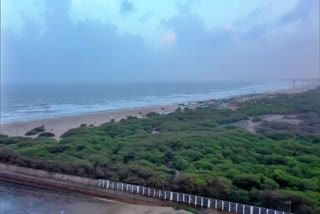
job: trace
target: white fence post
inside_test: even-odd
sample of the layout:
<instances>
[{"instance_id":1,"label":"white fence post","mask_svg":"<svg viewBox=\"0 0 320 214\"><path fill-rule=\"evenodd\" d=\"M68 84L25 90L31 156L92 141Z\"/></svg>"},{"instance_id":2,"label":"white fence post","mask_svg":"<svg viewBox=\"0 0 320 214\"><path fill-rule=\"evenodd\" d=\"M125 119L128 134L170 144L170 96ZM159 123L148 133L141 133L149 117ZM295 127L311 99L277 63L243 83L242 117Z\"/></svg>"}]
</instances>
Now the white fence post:
<instances>
[{"instance_id":1,"label":"white fence post","mask_svg":"<svg viewBox=\"0 0 320 214\"><path fill-rule=\"evenodd\" d=\"M224 201L222 201L222 212L224 209Z\"/></svg>"},{"instance_id":2,"label":"white fence post","mask_svg":"<svg viewBox=\"0 0 320 214\"><path fill-rule=\"evenodd\" d=\"M231 209L230 202L228 202L228 210L230 213Z\"/></svg>"},{"instance_id":3,"label":"white fence post","mask_svg":"<svg viewBox=\"0 0 320 214\"><path fill-rule=\"evenodd\" d=\"M172 201L173 195L172 191L171 193L170 191L170 201Z\"/></svg>"},{"instance_id":4,"label":"white fence post","mask_svg":"<svg viewBox=\"0 0 320 214\"><path fill-rule=\"evenodd\" d=\"M210 200L209 198L208 201L207 207L210 208L211 205Z\"/></svg>"},{"instance_id":5,"label":"white fence post","mask_svg":"<svg viewBox=\"0 0 320 214\"><path fill-rule=\"evenodd\" d=\"M253 208L254 207L250 206L250 214L253 214Z\"/></svg>"},{"instance_id":6,"label":"white fence post","mask_svg":"<svg viewBox=\"0 0 320 214\"><path fill-rule=\"evenodd\" d=\"M236 214L238 211L238 203L236 203Z\"/></svg>"},{"instance_id":7,"label":"white fence post","mask_svg":"<svg viewBox=\"0 0 320 214\"><path fill-rule=\"evenodd\" d=\"M217 200L215 198L215 209L217 209Z\"/></svg>"},{"instance_id":8,"label":"white fence post","mask_svg":"<svg viewBox=\"0 0 320 214\"><path fill-rule=\"evenodd\" d=\"M197 196L195 196L195 205L197 205Z\"/></svg>"}]
</instances>

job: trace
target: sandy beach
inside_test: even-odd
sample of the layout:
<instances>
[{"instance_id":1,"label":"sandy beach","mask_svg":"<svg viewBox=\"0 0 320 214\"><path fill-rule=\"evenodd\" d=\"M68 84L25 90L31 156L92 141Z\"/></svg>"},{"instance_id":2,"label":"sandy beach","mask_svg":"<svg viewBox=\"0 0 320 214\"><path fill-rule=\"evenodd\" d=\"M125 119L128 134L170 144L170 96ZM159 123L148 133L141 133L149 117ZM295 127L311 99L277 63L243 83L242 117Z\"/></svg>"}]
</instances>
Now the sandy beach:
<instances>
[{"instance_id":1,"label":"sandy beach","mask_svg":"<svg viewBox=\"0 0 320 214\"><path fill-rule=\"evenodd\" d=\"M96 113L74 116L49 119L25 122L20 122L8 124L1 124L0 133L5 135L12 136L25 136L25 133L36 127L43 126L47 132L55 133L55 139L59 140L61 135L70 129L79 127L82 124L97 126L110 121L113 119L116 121L127 118L127 116L138 116L136 117L141 118L145 115L150 112L167 113L175 111L178 107L178 105L169 105L167 106L157 106L142 108L130 109L115 111Z\"/></svg>"},{"instance_id":2,"label":"sandy beach","mask_svg":"<svg viewBox=\"0 0 320 214\"><path fill-rule=\"evenodd\" d=\"M163 114L175 111L179 107L178 104L171 104L173 105L159 106L154 106L142 108L127 109L123 110L94 113L82 115L40 120L35 121L23 122L19 122L8 124L1 124L0 130L0 134L11 136L25 136L25 133L36 127L44 126L46 132L50 132L55 134L55 139L59 140L61 135L70 129L79 127L82 124L97 126L110 121L113 119L116 121L127 118L127 116L135 116L139 118L144 117L147 113L152 112L162 113ZM266 93L263 93L263 96L271 95L301 93L317 87L313 85L314 86L307 86L280 90L270 91ZM226 105L221 108L226 108L233 109L234 106ZM208 100L202 101L207 102ZM195 101L196 103L200 101Z\"/></svg>"}]
</instances>

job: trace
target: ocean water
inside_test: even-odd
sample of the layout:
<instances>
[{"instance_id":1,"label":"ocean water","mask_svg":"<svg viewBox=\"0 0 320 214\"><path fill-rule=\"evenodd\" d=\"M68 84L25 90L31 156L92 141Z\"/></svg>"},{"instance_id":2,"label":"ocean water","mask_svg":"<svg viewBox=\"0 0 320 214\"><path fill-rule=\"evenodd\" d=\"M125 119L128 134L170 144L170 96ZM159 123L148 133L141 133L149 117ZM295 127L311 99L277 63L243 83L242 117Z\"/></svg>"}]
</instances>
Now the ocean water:
<instances>
[{"instance_id":1,"label":"ocean water","mask_svg":"<svg viewBox=\"0 0 320 214\"><path fill-rule=\"evenodd\" d=\"M61 117L100 112L159 105L164 105L183 102L203 100L219 98L243 94L248 94L254 91L258 93L281 89L292 88L292 81L228 81L206 82L181 82L151 83L126 83L92 84L51 84L17 85L1 85L1 124ZM295 87L300 87L311 83L306 81L297 81Z\"/></svg>"}]
</instances>

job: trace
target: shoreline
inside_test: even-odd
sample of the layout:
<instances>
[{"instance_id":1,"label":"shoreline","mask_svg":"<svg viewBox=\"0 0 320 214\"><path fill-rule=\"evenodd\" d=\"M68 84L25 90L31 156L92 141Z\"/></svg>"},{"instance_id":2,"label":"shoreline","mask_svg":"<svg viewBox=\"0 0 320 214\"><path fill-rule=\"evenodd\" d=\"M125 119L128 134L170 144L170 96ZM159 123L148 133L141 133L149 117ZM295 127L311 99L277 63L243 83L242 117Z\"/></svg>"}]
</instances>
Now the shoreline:
<instances>
[{"instance_id":1,"label":"shoreline","mask_svg":"<svg viewBox=\"0 0 320 214\"><path fill-rule=\"evenodd\" d=\"M135 116L142 119L147 113L154 112L161 114L165 114L176 111L175 110L180 107L185 108L185 107L192 108L214 106L218 108L228 108L234 110L238 107L233 102L225 102L221 103L221 101L227 100L231 100L237 97L244 99L253 99L282 94L290 94L301 93L316 88L316 86L304 86L293 89L293 88L270 91L269 92L253 94L241 94L234 96L229 96L222 98L206 100L200 100L188 102L181 104L174 104L134 108L100 112L95 112L77 115L75 116L69 116L54 118L39 120L20 122L16 122L5 124L0 124L0 134L11 136L21 136L26 137L25 133L36 127L43 126L47 132L51 132L55 134L55 139L59 141L62 134L71 129L79 127L82 123L88 126L99 126L105 123L109 122L113 119L117 122L130 116ZM37 137L35 136L27 136L30 137Z\"/></svg>"}]
</instances>

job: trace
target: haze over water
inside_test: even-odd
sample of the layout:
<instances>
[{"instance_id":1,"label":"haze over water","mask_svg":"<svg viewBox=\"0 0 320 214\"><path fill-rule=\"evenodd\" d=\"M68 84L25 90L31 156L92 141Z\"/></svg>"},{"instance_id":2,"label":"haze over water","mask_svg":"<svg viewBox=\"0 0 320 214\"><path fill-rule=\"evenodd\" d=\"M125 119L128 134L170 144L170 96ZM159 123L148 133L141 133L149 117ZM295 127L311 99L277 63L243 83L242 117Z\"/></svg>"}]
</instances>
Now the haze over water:
<instances>
[{"instance_id":1,"label":"haze over water","mask_svg":"<svg viewBox=\"0 0 320 214\"><path fill-rule=\"evenodd\" d=\"M186 82L130 83L90 84L44 84L30 85L26 84L22 85L9 85L3 88L1 94L1 123L3 124L15 122L28 121L60 117L99 112L151 106L158 105L164 105L192 101L206 100L225 97L242 94L247 94L255 92L264 92L282 89L292 88L292 81L287 81L228 81L206 82ZM297 87L311 83L306 81L298 81L296 84Z\"/></svg>"}]
</instances>

